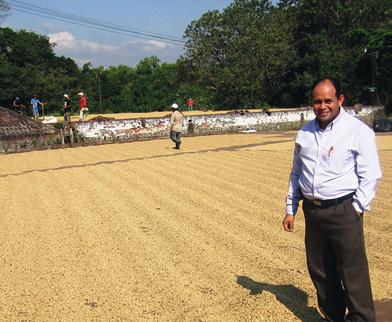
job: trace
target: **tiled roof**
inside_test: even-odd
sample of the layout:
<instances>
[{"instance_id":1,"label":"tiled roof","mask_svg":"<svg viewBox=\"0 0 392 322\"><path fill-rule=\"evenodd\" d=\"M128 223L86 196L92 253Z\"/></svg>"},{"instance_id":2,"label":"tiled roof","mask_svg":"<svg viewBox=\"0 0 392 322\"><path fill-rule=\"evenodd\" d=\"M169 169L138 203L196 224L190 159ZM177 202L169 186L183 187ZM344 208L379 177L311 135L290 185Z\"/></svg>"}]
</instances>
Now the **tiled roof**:
<instances>
[{"instance_id":1,"label":"tiled roof","mask_svg":"<svg viewBox=\"0 0 392 322\"><path fill-rule=\"evenodd\" d=\"M9 109L0 106L0 139L3 137L10 137L31 135L35 135L46 132L45 127L42 123L23 116Z\"/></svg>"}]
</instances>

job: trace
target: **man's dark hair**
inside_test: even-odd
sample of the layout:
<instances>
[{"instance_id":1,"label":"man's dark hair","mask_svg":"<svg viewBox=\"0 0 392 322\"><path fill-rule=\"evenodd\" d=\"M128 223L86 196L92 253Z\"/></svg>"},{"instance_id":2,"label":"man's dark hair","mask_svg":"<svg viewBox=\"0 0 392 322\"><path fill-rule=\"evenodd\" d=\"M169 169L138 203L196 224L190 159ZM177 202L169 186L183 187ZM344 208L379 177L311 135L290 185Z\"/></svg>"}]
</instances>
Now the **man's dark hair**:
<instances>
[{"instance_id":1,"label":"man's dark hair","mask_svg":"<svg viewBox=\"0 0 392 322\"><path fill-rule=\"evenodd\" d=\"M317 85L326 81L328 81L332 83L335 89L336 93L336 98L340 98L339 97L342 93L340 82L336 79L332 77L326 77L316 80L313 84L311 94L312 92L312 95L315 88Z\"/></svg>"}]
</instances>

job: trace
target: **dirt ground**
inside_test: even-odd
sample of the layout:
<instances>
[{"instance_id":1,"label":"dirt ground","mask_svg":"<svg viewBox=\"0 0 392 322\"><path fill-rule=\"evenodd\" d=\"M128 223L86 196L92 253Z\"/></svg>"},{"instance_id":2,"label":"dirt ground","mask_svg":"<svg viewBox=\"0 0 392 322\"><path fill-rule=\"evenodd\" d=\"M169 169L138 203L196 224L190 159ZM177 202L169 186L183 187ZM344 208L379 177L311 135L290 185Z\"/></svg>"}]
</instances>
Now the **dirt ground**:
<instances>
[{"instance_id":1,"label":"dirt ground","mask_svg":"<svg viewBox=\"0 0 392 322\"><path fill-rule=\"evenodd\" d=\"M291 163L294 133L244 134L184 138L182 151L173 150L170 140L161 140L32 152L0 156L0 277L0 321L290 321L317 322L320 317L316 307L315 293L307 272L305 261L303 215L298 213L295 233L284 233L280 224L284 214L284 202ZM392 228L389 205L392 198L392 135L377 136L384 175L370 213L365 215L365 234L374 296L376 300L392 300Z\"/></svg>"}]
</instances>

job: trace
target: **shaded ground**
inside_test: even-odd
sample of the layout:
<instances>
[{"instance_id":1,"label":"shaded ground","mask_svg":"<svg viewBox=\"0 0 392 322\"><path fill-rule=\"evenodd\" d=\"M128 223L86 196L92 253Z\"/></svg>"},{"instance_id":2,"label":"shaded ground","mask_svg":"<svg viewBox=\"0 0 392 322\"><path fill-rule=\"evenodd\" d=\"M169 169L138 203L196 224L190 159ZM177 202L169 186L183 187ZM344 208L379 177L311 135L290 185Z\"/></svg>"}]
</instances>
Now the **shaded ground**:
<instances>
[{"instance_id":1,"label":"shaded ground","mask_svg":"<svg viewBox=\"0 0 392 322\"><path fill-rule=\"evenodd\" d=\"M388 322L392 320L392 300L381 300L379 301L375 301L376 317L377 322Z\"/></svg>"},{"instance_id":2,"label":"shaded ground","mask_svg":"<svg viewBox=\"0 0 392 322\"><path fill-rule=\"evenodd\" d=\"M284 209L284 199L292 156L292 133L263 135L257 134L184 138L181 151L173 150L170 140L160 140L4 155L0 157L0 191L2 198L0 205L0 321L289 321L319 321L315 295L306 269L303 239L303 217L298 215L296 232L289 234L283 232L280 225ZM379 136L378 140L384 176L370 214L365 215L365 234L375 300L392 299L391 276L391 225L388 212L392 188L392 136Z\"/></svg>"}]
</instances>

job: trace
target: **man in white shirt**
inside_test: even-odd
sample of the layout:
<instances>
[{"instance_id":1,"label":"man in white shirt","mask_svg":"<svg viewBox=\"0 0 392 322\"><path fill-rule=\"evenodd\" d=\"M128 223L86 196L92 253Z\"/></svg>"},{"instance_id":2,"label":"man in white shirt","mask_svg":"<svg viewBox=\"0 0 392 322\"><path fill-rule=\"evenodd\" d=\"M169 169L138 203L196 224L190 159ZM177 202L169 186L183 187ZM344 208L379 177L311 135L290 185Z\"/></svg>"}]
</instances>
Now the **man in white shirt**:
<instances>
[{"instance_id":1,"label":"man in white shirt","mask_svg":"<svg viewBox=\"0 0 392 322\"><path fill-rule=\"evenodd\" d=\"M286 214L282 223L285 231L292 232L299 201L303 199L302 207L305 217L305 241L308 270L317 292L319 306L327 321L339 322L358 321L375 322L375 318L363 232L363 212L369 209L369 205L374 196L381 173L374 132L362 122L344 111L342 107L344 100L338 81L332 78L325 78L316 82L312 91L312 105L316 118L304 126L296 136L293 164L286 201Z\"/></svg>"}]
</instances>

